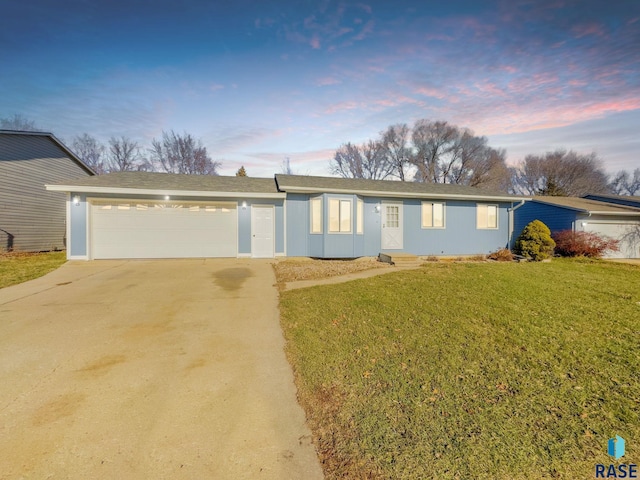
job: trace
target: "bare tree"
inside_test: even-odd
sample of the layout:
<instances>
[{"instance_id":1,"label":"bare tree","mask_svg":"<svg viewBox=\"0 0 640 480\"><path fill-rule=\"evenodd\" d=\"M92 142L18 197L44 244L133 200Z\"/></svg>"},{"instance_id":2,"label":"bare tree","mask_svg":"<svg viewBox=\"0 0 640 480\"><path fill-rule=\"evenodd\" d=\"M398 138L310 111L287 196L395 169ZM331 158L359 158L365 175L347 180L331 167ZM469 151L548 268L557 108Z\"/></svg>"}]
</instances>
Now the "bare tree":
<instances>
[{"instance_id":1,"label":"bare tree","mask_svg":"<svg viewBox=\"0 0 640 480\"><path fill-rule=\"evenodd\" d=\"M19 114L14 114L13 118L0 118L0 129L12 130L21 131L37 131L40 129L36 126L34 121L30 120Z\"/></svg>"},{"instance_id":2,"label":"bare tree","mask_svg":"<svg viewBox=\"0 0 640 480\"><path fill-rule=\"evenodd\" d=\"M511 186L511 173L506 164L506 151L503 149L495 149L488 147L482 150L472 161L468 172L464 184L470 186L504 192L508 192Z\"/></svg>"},{"instance_id":3,"label":"bare tree","mask_svg":"<svg viewBox=\"0 0 640 480\"><path fill-rule=\"evenodd\" d=\"M139 145L134 141L124 136L119 138L111 137L109 141L107 164L109 172L132 171L144 169L144 160L141 158Z\"/></svg>"},{"instance_id":4,"label":"bare tree","mask_svg":"<svg viewBox=\"0 0 640 480\"><path fill-rule=\"evenodd\" d=\"M418 120L414 126L412 133L412 148L411 162L417 169L415 177L416 181L431 183L451 183L507 191L510 179L510 175L505 162L506 154L504 150L496 150L488 146L487 138L475 136L471 130L451 125L443 121L432 122L425 120Z\"/></svg>"},{"instance_id":5,"label":"bare tree","mask_svg":"<svg viewBox=\"0 0 640 480\"><path fill-rule=\"evenodd\" d=\"M632 174L625 170L618 172L610 182L610 187L612 192L617 195L627 195L634 196L640 194L640 168L636 168Z\"/></svg>"},{"instance_id":6,"label":"bare tree","mask_svg":"<svg viewBox=\"0 0 640 480\"><path fill-rule=\"evenodd\" d=\"M407 168L411 156L411 152L408 146L408 142L410 131L409 127L405 124L390 125L386 130L381 133L380 143L383 151L386 157L386 162L393 166L393 175L398 177L402 181L407 181Z\"/></svg>"},{"instance_id":7,"label":"bare tree","mask_svg":"<svg viewBox=\"0 0 640 480\"><path fill-rule=\"evenodd\" d=\"M440 183L441 168L440 163L443 158L449 157L454 154L454 146L458 133L458 129L450 125L446 122L430 122L426 120L418 120L415 124L412 133L412 141L414 149L413 153L411 157L411 161L417 168L416 180L423 182Z\"/></svg>"},{"instance_id":8,"label":"bare tree","mask_svg":"<svg viewBox=\"0 0 640 480\"><path fill-rule=\"evenodd\" d=\"M551 195L581 196L590 193L605 193L609 191L607 176L602 168L602 163L595 153L587 155L582 155L572 151L558 150L554 152L547 152L544 156L534 155L528 155L520 165L514 169L513 188L515 192L530 195Z\"/></svg>"},{"instance_id":9,"label":"bare tree","mask_svg":"<svg viewBox=\"0 0 640 480\"><path fill-rule=\"evenodd\" d=\"M106 173L107 169L104 162L105 147L97 139L86 133L75 137L72 144L72 148L75 154L89 167L98 174Z\"/></svg>"},{"instance_id":10,"label":"bare tree","mask_svg":"<svg viewBox=\"0 0 640 480\"><path fill-rule=\"evenodd\" d=\"M294 175L294 172L292 168L291 169L290 158L286 157L283 161L281 165L281 173L283 174L290 175Z\"/></svg>"},{"instance_id":11,"label":"bare tree","mask_svg":"<svg viewBox=\"0 0 640 480\"><path fill-rule=\"evenodd\" d=\"M221 162L213 161L209 156L206 149L202 144L200 140L195 140L190 134L184 133L183 135L177 134L173 131L167 132L162 131L162 140L153 139L152 146L150 150L151 160L163 170L168 173L192 174L205 175L218 175L218 170L221 166Z\"/></svg>"},{"instance_id":12,"label":"bare tree","mask_svg":"<svg viewBox=\"0 0 640 480\"><path fill-rule=\"evenodd\" d=\"M336 151L333 159L330 164L330 169L331 173L340 175L345 178L355 178L374 179L378 180L385 179L394 173L395 167L388 159L380 142L370 140L358 146L350 143L343 144Z\"/></svg>"}]
</instances>

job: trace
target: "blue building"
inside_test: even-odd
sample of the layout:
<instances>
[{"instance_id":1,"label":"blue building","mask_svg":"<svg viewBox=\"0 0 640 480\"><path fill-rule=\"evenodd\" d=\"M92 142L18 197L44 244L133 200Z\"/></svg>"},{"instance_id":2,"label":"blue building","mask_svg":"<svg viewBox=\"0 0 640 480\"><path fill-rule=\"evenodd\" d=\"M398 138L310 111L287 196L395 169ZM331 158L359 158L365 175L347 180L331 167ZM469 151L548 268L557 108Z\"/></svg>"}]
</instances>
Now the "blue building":
<instances>
[{"instance_id":1,"label":"blue building","mask_svg":"<svg viewBox=\"0 0 640 480\"><path fill-rule=\"evenodd\" d=\"M67 193L68 259L224 257L246 257L305 256L323 258L349 258L377 255L381 252L403 252L419 255L467 255L487 253L509 246L514 234L513 208L525 202L523 198L456 185L285 175L263 178L184 175L139 172L121 172L47 185L47 190Z\"/></svg>"},{"instance_id":2,"label":"blue building","mask_svg":"<svg viewBox=\"0 0 640 480\"><path fill-rule=\"evenodd\" d=\"M640 202L637 207L632 204L637 197L620 197L604 195L591 195L585 198L569 197L534 197L515 210L515 237L530 222L537 219L546 224L553 233L565 230L590 232L615 239L619 241L619 251L606 253L608 258L640 258ZM612 200L621 199L615 203Z\"/></svg>"}]
</instances>

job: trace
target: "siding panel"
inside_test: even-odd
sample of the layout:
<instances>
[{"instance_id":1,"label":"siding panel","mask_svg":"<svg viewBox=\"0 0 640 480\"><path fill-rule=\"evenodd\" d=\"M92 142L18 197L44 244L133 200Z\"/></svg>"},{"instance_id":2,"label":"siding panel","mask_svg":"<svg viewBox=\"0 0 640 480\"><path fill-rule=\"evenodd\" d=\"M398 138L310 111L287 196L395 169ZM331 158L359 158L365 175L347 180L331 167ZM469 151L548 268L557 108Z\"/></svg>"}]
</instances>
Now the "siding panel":
<instances>
[{"instance_id":1,"label":"siding panel","mask_svg":"<svg viewBox=\"0 0 640 480\"><path fill-rule=\"evenodd\" d=\"M0 248L5 249L11 246L14 250L27 251L39 251L65 249L66 243L66 229L65 225L66 207L66 193L50 192L45 189L45 184L85 176L89 173L73 160L47 136L0 134L0 243Z\"/></svg>"}]
</instances>

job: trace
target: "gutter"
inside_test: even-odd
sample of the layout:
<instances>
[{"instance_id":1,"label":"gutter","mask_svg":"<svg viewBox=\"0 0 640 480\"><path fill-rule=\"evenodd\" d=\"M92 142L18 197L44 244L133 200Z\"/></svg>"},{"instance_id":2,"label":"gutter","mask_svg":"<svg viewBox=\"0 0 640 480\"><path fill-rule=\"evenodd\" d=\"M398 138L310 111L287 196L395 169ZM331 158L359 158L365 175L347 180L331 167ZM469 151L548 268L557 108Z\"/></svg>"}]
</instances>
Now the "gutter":
<instances>
[{"instance_id":1,"label":"gutter","mask_svg":"<svg viewBox=\"0 0 640 480\"><path fill-rule=\"evenodd\" d=\"M511 208L508 209L509 217L508 215L509 225L508 233L509 243L510 248L513 242L514 224L515 224L513 212L524 205L524 204L531 199L525 198L520 201L520 203L513 207L513 201Z\"/></svg>"},{"instance_id":2,"label":"gutter","mask_svg":"<svg viewBox=\"0 0 640 480\"><path fill-rule=\"evenodd\" d=\"M313 193L320 194L324 193L345 194L365 196L372 196L394 198L422 198L445 199L468 200L498 201L511 202L515 201L513 196L508 197L487 195L447 194L421 192L417 193L407 192L397 192L366 190L345 189L309 187L288 187L284 185L277 185L278 189L290 193Z\"/></svg>"},{"instance_id":3,"label":"gutter","mask_svg":"<svg viewBox=\"0 0 640 480\"><path fill-rule=\"evenodd\" d=\"M112 194L135 195L165 196L180 197L197 197L220 198L226 197L247 198L273 198L284 199L287 193L262 193L240 192L199 191L177 190L142 189L118 187L118 188L109 187L87 186L53 185L45 185L45 188L49 191L84 193L93 193Z\"/></svg>"}]
</instances>

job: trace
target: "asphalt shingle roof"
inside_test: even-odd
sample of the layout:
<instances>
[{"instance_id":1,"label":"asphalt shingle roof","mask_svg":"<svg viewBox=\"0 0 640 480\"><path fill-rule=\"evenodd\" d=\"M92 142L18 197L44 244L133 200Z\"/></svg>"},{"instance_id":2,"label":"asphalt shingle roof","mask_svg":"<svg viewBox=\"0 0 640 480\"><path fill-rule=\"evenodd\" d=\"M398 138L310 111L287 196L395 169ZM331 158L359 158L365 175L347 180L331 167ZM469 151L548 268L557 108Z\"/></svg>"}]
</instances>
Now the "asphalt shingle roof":
<instances>
[{"instance_id":1,"label":"asphalt shingle roof","mask_svg":"<svg viewBox=\"0 0 640 480\"><path fill-rule=\"evenodd\" d=\"M98 176L81 178L58 183L56 185L79 187L123 188L166 191L167 190L226 192L251 193L278 193L273 178L265 178L226 176L196 175L176 174L149 172L117 172Z\"/></svg>"},{"instance_id":2,"label":"asphalt shingle roof","mask_svg":"<svg viewBox=\"0 0 640 480\"><path fill-rule=\"evenodd\" d=\"M402 196L402 194L409 194L413 196L428 195L447 196L494 197L507 198L517 200L523 198L503 193L490 191L474 187L449 184L431 184L415 182L407 182L384 180L352 179L332 177L308 176L276 174L276 179L279 189L283 191L314 191L318 193L323 192L345 192L350 191L383 193L395 196Z\"/></svg>"}]
</instances>

